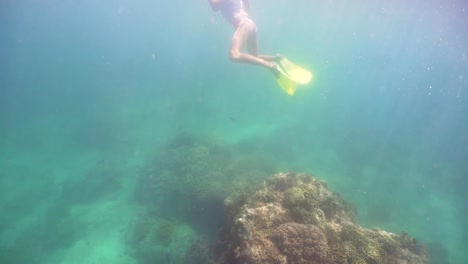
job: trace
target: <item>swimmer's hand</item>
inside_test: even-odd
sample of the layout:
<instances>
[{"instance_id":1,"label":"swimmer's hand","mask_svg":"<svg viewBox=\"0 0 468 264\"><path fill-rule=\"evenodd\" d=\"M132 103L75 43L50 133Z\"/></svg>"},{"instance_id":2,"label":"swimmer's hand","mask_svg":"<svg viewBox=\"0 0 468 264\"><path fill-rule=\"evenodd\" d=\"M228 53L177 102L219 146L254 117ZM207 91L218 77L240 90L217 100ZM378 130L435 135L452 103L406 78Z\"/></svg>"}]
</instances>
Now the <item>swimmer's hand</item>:
<instances>
[{"instance_id":1,"label":"swimmer's hand","mask_svg":"<svg viewBox=\"0 0 468 264\"><path fill-rule=\"evenodd\" d=\"M221 3L224 1L222 0L208 0L211 7L213 11L217 11L220 9Z\"/></svg>"}]
</instances>

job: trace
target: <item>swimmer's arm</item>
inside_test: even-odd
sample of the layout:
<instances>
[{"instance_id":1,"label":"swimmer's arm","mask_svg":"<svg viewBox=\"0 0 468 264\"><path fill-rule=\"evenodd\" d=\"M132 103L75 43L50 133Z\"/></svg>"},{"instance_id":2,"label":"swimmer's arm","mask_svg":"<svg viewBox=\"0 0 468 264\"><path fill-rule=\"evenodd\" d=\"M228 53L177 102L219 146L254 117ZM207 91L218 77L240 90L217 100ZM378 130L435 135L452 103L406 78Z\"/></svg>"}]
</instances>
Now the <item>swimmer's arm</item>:
<instances>
[{"instance_id":1,"label":"swimmer's arm","mask_svg":"<svg viewBox=\"0 0 468 264\"><path fill-rule=\"evenodd\" d=\"M220 7L222 2L224 1L222 0L209 0L209 3L213 11L218 11Z\"/></svg>"}]
</instances>

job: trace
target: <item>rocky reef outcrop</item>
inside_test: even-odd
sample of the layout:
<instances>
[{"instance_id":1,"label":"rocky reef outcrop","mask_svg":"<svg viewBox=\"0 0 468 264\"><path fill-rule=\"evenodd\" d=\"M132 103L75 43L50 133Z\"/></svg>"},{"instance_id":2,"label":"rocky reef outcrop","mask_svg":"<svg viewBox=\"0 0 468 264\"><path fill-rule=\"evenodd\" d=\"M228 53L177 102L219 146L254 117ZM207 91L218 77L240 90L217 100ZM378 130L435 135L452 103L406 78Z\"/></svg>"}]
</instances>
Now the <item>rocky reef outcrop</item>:
<instances>
[{"instance_id":1,"label":"rocky reef outcrop","mask_svg":"<svg viewBox=\"0 0 468 264\"><path fill-rule=\"evenodd\" d=\"M219 243L215 251L214 262L219 263L231 263L260 264L269 263L284 264L288 263L333 264L416 264L430 263L425 248L407 234L396 234L377 229L367 229L360 226L356 223L355 208L327 188L326 184L306 174L286 173L279 173L264 182L263 186L252 192L236 193L227 198L225 202L228 214L228 218L226 226L220 234Z\"/></svg>"}]
</instances>

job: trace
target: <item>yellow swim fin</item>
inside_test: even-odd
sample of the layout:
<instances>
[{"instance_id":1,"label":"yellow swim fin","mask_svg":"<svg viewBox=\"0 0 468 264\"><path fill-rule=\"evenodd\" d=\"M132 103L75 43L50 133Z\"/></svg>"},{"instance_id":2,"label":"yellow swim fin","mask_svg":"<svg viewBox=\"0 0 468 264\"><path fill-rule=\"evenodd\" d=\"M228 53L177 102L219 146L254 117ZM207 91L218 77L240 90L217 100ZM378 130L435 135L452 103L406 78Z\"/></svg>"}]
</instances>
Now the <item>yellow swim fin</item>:
<instances>
[{"instance_id":1,"label":"yellow swim fin","mask_svg":"<svg viewBox=\"0 0 468 264\"><path fill-rule=\"evenodd\" d=\"M299 83L300 84L306 84L310 82L312 78L312 73L301 67L293 63L284 57L282 57L278 63L280 67L283 71L287 75L293 80Z\"/></svg>"},{"instance_id":2,"label":"yellow swim fin","mask_svg":"<svg viewBox=\"0 0 468 264\"><path fill-rule=\"evenodd\" d=\"M282 89L287 93L292 96L295 93L298 83L295 81L285 73L282 69L278 67L279 73L276 77L277 82Z\"/></svg>"}]
</instances>

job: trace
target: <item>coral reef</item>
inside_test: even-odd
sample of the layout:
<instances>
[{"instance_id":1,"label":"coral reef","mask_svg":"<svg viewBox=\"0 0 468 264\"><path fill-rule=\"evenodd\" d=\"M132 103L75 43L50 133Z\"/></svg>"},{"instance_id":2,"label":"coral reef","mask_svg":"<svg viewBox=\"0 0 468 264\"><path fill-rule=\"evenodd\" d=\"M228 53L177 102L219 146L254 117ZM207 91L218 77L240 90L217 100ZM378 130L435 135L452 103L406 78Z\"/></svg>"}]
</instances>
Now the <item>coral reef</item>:
<instances>
[{"instance_id":1,"label":"coral reef","mask_svg":"<svg viewBox=\"0 0 468 264\"><path fill-rule=\"evenodd\" d=\"M377 229L372 230L366 229L356 224L356 213L354 207L329 190L324 182L319 181L307 174L279 173L264 182L263 186L250 193L234 194L225 201L229 217L226 226L220 234L218 243L214 256L217 263L273 263L284 264L288 263L335 264L398 264L403 263L420 264L429 263L427 253L424 247L406 233L399 235Z\"/></svg>"},{"instance_id":2,"label":"coral reef","mask_svg":"<svg viewBox=\"0 0 468 264\"><path fill-rule=\"evenodd\" d=\"M203 238L201 238L193 242L193 243L187 251L185 255L185 258L184 263L187 264L206 264L211 263L211 253L212 247L209 242L209 241Z\"/></svg>"},{"instance_id":3,"label":"coral reef","mask_svg":"<svg viewBox=\"0 0 468 264\"><path fill-rule=\"evenodd\" d=\"M324 233L317 227L313 225L293 223L292 221L288 223L282 224L275 229L274 230L271 237L283 255L285 255L287 260L294 263L307 263L316 264L324 263L327 259L327 254L328 250L327 239Z\"/></svg>"},{"instance_id":4,"label":"coral reef","mask_svg":"<svg viewBox=\"0 0 468 264\"><path fill-rule=\"evenodd\" d=\"M227 195L232 192L241 190L260 182L274 171L273 165L266 159L254 153L240 153L235 147L215 138L199 138L185 134L180 134L175 137L157 153L153 161L143 168L138 180L134 196L142 205L152 207L155 215L163 215L181 219L187 219L200 230L213 233L206 236L216 235L216 226L220 226L224 217L223 202Z\"/></svg>"},{"instance_id":5,"label":"coral reef","mask_svg":"<svg viewBox=\"0 0 468 264\"><path fill-rule=\"evenodd\" d=\"M179 263L183 263L187 255L193 249L197 236L189 226L166 220L157 220L153 218L145 216L141 216L135 221L131 223L125 231L126 242L129 249L129 253L140 263L159 263L164 264ZM199 251L197 257L201 258L203 253ZM198 246L198 250L202 250L202 246ZM203 245L200 243L197 245Z\"/></svg>"}]
</instances>

